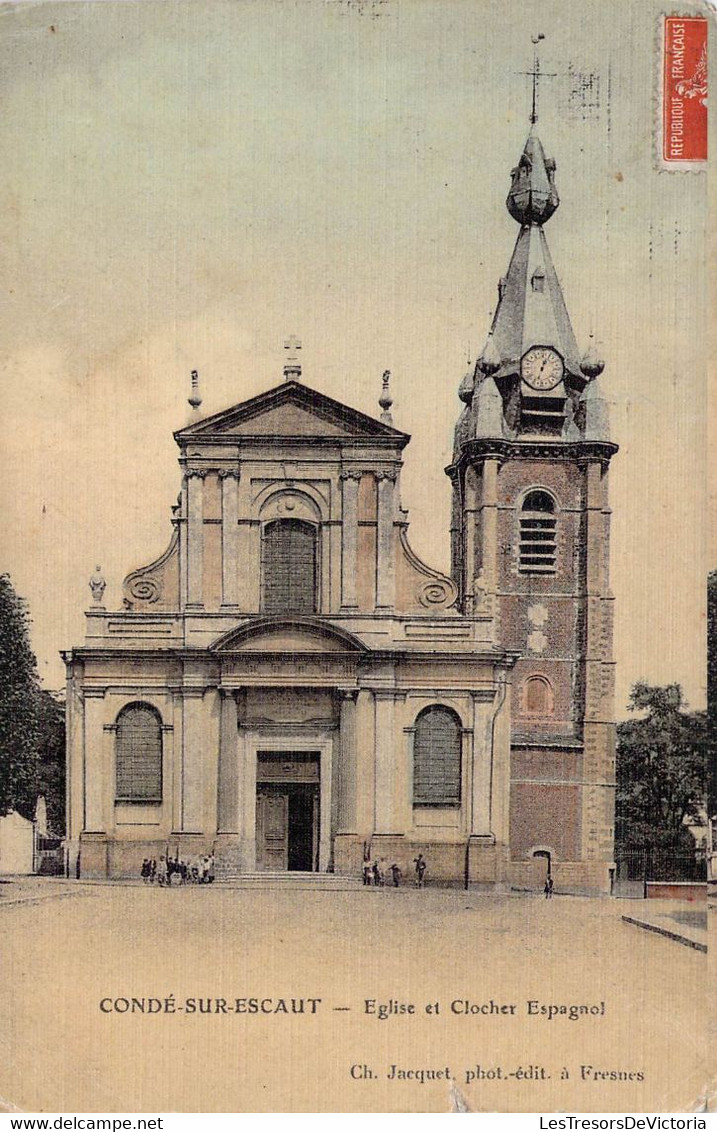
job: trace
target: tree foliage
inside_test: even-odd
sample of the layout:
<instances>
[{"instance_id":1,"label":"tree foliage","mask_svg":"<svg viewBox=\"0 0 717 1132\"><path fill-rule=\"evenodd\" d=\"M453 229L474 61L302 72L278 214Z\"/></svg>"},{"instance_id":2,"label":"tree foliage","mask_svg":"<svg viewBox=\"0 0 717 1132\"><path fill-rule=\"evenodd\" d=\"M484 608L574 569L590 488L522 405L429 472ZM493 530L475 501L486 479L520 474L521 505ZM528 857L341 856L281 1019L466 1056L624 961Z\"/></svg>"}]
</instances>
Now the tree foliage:
<instances>
[{"instance_id":1,"label":"tree foliage","mask_svg":"<svg viewBox=\"0 0 717 1132\"><path fill-rule=\"evenodd\" d=\"M29 617L25 601L16 594L8 575L0 575L0 815L14 808L26 817L33 818L37 794L37 756L40 731L39 704L39 685L35 658L29 643Z\"/></svg>"},{"instance_id":2,"label":"tree foliage","mask_svg":"<svg viewBox=\"0 0 717 1132\"><path fill-rule=\"evenodd\" d=\"M617 767L617 839L625 847L657 847L687 850L695 846L685 826L685 818L701 819L704 815L707 735L707 714L686 712L681 687L676 684L659 687L638 683L633 686L629 703L629 710L644 713L643 717L618 724Z\"/></svg>"},{"instance_id":3,"label":"tree foliage","mask_svg":"<svg viewBox=\"0 0 717 1132\"><path fill-rule=\"evenodd\" d=\"M37 793L45 797L47 805L48 828L51 833L61 837L65 831L65 703L57 693L41 689L39 693L38 710L40 731L38 749L37 780Z\"/></svg>"}]
</instances>

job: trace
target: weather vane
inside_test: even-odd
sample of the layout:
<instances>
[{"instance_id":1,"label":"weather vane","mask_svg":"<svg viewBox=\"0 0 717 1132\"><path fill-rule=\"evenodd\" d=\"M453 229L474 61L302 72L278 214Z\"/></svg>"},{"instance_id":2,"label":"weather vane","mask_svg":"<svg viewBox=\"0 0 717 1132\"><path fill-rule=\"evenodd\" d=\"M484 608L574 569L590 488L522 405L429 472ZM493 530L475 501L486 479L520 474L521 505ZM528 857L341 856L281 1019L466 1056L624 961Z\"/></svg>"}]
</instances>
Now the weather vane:
<instances>
[{"instance_id":1,"label":"weather vane","mask_svg":"<svg viewBox=\"0 0 717 1132\"><path fill-rule=\"evenodd\" d=\"M532 86L532 105L530 119L531 124L535 124L538 119L538 106L539 84L540 78L551 77L557 77L556 73L548 73L541 71L538 45L545 37L544 33L539 33L532 37L532 41L534 49L533 56L533 70L529 72L518 72L532 77L533 81Z\"/></svg>"}]
</instances>

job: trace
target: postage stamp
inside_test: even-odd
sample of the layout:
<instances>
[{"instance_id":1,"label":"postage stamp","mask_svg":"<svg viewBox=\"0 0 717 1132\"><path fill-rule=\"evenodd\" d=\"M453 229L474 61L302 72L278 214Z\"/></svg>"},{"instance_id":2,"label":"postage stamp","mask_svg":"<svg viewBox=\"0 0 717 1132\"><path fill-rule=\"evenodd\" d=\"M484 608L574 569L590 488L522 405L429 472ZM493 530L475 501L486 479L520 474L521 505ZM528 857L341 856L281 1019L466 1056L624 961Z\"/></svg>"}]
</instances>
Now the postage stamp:
<instances>
[{"instance_id":1,"label":"postage stamp","mask_svg":"<svg viewBox=\"0 0 717 1132\"><path fill-rule=\"evenodd\" d=\"M660 154L663 168L677 170L704 168L707 161L707 104L708 82L707 55L708 23L704 17L665 16L662 39L661 82L661 118L662 130Z\"/></svg>"}]
</instances>

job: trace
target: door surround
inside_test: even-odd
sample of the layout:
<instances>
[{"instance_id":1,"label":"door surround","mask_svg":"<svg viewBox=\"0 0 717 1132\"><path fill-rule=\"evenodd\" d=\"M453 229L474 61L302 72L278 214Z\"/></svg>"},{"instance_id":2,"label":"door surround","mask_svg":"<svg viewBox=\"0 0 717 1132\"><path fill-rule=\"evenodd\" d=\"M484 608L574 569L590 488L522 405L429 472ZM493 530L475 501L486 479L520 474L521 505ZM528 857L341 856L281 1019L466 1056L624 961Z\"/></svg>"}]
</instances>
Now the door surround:
<instances>
[{"instance_id":1,"label":"door surround","mask_svg":"<svg viewBox=\"0 0 717 1132\"><path fill-rule=\"evenodd\" d=\"M327 872L331 855L331 788L336 726L324 727L271 724L267 727L239 728L240 764L243 768L239 784L239 806L243 871L256 872L256 805L258 760L261 754L281 754L289 751L318 754L319 770L319 851L318 872Z\"/></svg>"}]
</instances>

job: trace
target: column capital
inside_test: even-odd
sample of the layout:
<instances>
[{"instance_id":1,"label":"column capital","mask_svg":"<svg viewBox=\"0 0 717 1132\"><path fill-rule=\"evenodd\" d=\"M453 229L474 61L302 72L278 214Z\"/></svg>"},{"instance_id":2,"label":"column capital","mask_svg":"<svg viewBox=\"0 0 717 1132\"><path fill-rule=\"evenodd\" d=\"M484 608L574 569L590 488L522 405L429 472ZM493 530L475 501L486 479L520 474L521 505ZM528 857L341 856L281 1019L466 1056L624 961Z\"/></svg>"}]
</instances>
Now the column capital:
<instances>
[{"instance_id":1,"label":"column capital","mask_svg":"<svg viewBox=\"0 0 717 1132\"><path fill-rule=\"evenodd\" d=\"M387 481L395 484L397 477L397 471L394 469L382 469L374 472L375 477L378 482Z\"/></svg>"},{"instance_id":2,"label":"column capital","mask_svg":"<svg viewBox=\"0 0 717 1132\"><path fill-rule=\"evenodd\" d=\"M240 471L236 469L227 469L223 468L218 470L218 475L221 480L234 480L239 481L241 477Z\"/></svg>"},{"instance_id":3,"label":"column capital","mask_svg":"<svg viewBox=\"0 0 717 1132\"><path fill-rule=\"evenodd\" d=\"M238 688L229 686L219 685L218 690L222 699L236 699L236 695L239 690Z\"/></svg>"},{"instance_id":4,"label":"column capital","mask_svg":"<svg viewBox=\"0 0 717 1132\"><path fill-rule=\"evenodd\" d=\"M208 469L187 468L185 474L187 479L198 478L202 480L205 479L208 473Z\"/></svg>"},{"instance_id":5,"label":"column capital","mask_svg":"<svg viewBox=\"0 0 717 1132\"><path fill-rule=\"evenodd\" d=\"M353 481L358 483L362 477L362 472L357 469L345 469L340 472L339 477L341 481Z\"/></svg>"}]
</instances>

